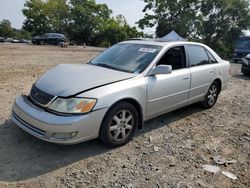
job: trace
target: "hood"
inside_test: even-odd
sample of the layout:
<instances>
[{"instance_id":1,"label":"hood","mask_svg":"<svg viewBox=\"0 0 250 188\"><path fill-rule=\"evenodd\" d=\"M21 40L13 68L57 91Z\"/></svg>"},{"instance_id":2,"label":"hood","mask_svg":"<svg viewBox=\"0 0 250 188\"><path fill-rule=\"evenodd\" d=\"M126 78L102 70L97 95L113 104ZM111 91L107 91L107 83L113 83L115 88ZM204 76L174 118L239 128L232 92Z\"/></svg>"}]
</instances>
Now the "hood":
<instances>
[{"instance_id":1,"label":"hood","mask_svg":"<svg viewBox=\"0 0 250 188\"><path fill-rule=\"evenodd\" d=\"M134 74L114 70L96 66L92 65L82 64L61 64L56 66L43 75L35 84L37 88L49 94L56 96L60 96L65 97L73 95L99 86L131 78L135 76Z\"/></svg>"}]
</instances>

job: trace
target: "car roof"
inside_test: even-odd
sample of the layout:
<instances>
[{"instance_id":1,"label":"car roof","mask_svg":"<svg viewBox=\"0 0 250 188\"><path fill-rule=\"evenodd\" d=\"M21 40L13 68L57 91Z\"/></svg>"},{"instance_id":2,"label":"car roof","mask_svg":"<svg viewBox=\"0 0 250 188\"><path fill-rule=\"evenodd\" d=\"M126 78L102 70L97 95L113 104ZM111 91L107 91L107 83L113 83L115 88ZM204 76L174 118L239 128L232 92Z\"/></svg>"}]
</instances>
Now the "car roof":
<instances>
[{"instance_id":1,"label":"car roof","mask_svg":"<svg viewBox=\"0 0 250 188\"><path fill-rule=\"evenodd\" d=\"M155 45L164 47L174 45L183 45L187 44L192 45L198 45L205 46L204 44L195 42L183 41L162 41L157 39L154 39L150 40L134 40L124 41L120 43L138 44L151 45Z\"/></svg>"},{"instance_id":2,"label":"car roof","mask_svg":"<svg viewBox=\"0 0 250 188\"><path fill-rule=\"evenodd\" d=\"M158 40L160 39L154 39L150 40L131 40L122 42L119 44L136 44L151 45L160 46L164 49L171 47L175 45L198 45L207 49L215 57L217 61L220 61L221 59L216 52L214 52L211 48L204 44L196 42L182 41L169 41L169 42Z\"/></svg>"}]
</instances>

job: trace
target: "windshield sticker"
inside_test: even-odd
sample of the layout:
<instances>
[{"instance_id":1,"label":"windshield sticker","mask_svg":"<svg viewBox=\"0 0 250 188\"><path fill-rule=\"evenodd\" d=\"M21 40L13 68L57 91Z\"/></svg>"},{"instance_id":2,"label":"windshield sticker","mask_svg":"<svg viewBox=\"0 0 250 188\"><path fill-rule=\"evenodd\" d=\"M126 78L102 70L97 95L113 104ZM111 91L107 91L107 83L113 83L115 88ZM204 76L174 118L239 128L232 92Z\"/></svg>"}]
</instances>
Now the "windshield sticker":
<instances>
[{"instance_id":1,"label":"windshield sticker","mask_svg":"<svg viewBox=\"0 0 250 188\"><path fill-rule=\"evenodd\" d=\"M141 52L154 53L155 53L156 49L150 48L141 48L140 47L139 52Z\"/></svg>"}]
</instances>

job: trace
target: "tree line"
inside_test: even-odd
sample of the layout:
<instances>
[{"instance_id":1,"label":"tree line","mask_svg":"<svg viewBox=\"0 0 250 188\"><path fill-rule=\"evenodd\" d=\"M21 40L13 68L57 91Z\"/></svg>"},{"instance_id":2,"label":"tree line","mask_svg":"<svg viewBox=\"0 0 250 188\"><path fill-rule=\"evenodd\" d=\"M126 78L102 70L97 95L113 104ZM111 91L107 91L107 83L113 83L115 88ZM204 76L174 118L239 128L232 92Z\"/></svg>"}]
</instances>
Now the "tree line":
<instances>
[{"instance_id":1,"label":"tree line","mask_svg":"<svg viewBox=\"0 0 250 188\"><path fill-rule=\"evenodd\" d=\"M240 35L242 35L244 30L250 29L250 15L249 0L155 0L142 0L146 3L143 11L145 14L144 18L140 19L137 23L140 29L144 29L150 27L156 28L156 37L162 37L170 32L174 30L188 40L201 42L206 44L215 50L223 57L230 57L233 52L234 43ZM26 18L24 22L21 30L14 29L8 20L3 20L0 24L0 36L5 36L18 38L22 37L27 39L35 35L39 35L49 32L57 32L65 34L71 42L79 44L84 43L97 46L106 46L111 45L129 38L146 37L144 33L138 31L136 27L130 27L124 16L120 15L112 18L112 12L106 4L98 4L93 0L26 0L23 11Z\"/></svg>"},{"instance_id":2,"label":"tree line","mask_svg":"<svg viewBox=\"0 0 250 188\"><path fill-rule=\"evenodd\" d=\"M8 20L2 20L0 23L0 37L8 38L12 38L20 40L20 39L24 39L29 40L31 39L31 33L23 29L16 29L11 26L11 22Z\"/></svg>"},{"instance_id":3,"label":"tree line","mask_svg":"<svg viewBox=\"0 0 250 188\"><path fill-rule=\"evenodd\" d=\"M205 43L219 53L223 57L231 57L233 53L234 43L240 35L243 35L243 31L250 29L250 17L249 0L144 0L145 4L144 13L145 11L145 17L138 21L139 27L143 29L146 27L156 27L156 36L161 37L174 30L182 36L190 40Z\"/></svg>"},{"instance_id":4,"label":"tree line","mask_svg":"<svg viewBox=\"0 0 250 188\"><path fill-rule=\"evenodd\" d=\"M32 33L32 35L38 35L49 32L57 32L65 34L71 42L78 43L86 43L90 45L104 45L111 44L111 45L129 38L143 36L143 33L138 31L135 27L129 26L124 16L120 15L113 17L111 16L112 12L106 4L98 4L93 0L49 0L45 1L41 0L27 0L24 6L23 13L25 15L26 19L23 25L23 29Z\"/></svg>"}]
</instances>

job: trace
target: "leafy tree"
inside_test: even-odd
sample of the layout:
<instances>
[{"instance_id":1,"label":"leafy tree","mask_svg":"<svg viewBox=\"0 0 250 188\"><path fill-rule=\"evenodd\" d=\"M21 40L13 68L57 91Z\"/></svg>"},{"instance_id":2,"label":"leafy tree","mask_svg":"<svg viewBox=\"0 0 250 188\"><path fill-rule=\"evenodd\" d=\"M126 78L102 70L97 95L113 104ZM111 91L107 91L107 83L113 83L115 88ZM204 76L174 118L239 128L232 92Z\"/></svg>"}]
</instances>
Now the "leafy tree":
<instances>
[{"instance_id":1,"label":"leafy tree","mask_svg":"<svg viewBox=\"0 0 250 188\"><path fill-rule=\"evenodd\" d=\"M112 45L119 42L123 41L129 38L140 37L144 36L143 35L143 33L137 31L136 27L133 27L129 26L124 16L123 15L119 15L114 18L111 18L102 24L99 29L99 32L96 37L97 41L96 43L100 43L102 45L100 46L105 46Z\"/></svg>"},{"instance_id":2,"label":"leafy tree","mask_svg":"<svg viewBox=\"0 0 250 188\"><path fill-rule=\"evenodd\" d=\"M210 0L144 0L146 4L144 9L145 15L138 23L140 28L156 26L156 33L157 37L161 37L174 30L184 37L205 43L213 48L225 57L229 57L233 49L233 43L242 33L242 31L250 28L250 15L249 0L216 0L218 1Z\"/></svg>"},{"instance_id":3,"label":"leafy tree","mask_svg":"<svg viewBox=\"0 0 250 188\"><path fill-rule=\"evenodd\" d=\"M22 29L21 30L13 28L12 29L11 22L8 20L2 20L0 23L0 37L8 38L21 39L29 39L27 40L31 39L31 37L30 33Z\"/></svg>"},{"instance_id":4,"label":"leafy tree","mask_svg":"<svg viewBox=\"0 0 250 188\"><path fill-rule=\"evenodd\" d=\"M8 37L12 37L13 33L13 28L12 30L11 24L9 20L4 20L0 22L0 36L3 37L7 38Z\"/></svg>"},{"instance_id":5,"label":"leafy tree","mask_svg":"<svg viewBox=\"0 0 250 188\"><path fill-rule=\"evenodd\" d=\"M23 27L26 30L33 33L35 35L44 34L42 33L49 32L59 32L66 33L69 22L69 8L67 2L67 0L49 0L45 1L41 0L30 0L25 2L25 8L23 9L23 13L26 17Z\"/></svg>"},{"instance_id":6,"label":"leafy tree","mask_svg":"<svg viewBox=\"0 0 250 188\"><path fill-rule=\"evenodd\" d=\"M196 26L197 30L196 37L193 38L199 38L203 42L215 49L221 52L221 55L225 57L229 57L232 53L234 41L236 41L239 36L243 34L243 30L246 30L250 28L250 16L249 1L245 0L220 0L216 1L210 0L202 0L201 4L197 18Z\"/></svg>"},{"instance_id":7,"label":"leafy tree","mask_svg":"<svg viewBox=\"0 0 250 188\"><path fill-rule=\"evenodd\" d=\"M27 31L31 32L35 35L41 34L46 32L50 32L51 30L51 28L49 24L49 19L47 15L46 14L46 2L42 0L29 0L24 4L25 8L23 9L23 13L26 17L26 19L24 22L23 28Z\"/></svg>"},{"instance_id":8,"label":"leafy tree","mask_svg":"<svg viewBox=\"0 0 250 188\"><path fill-rule=\"evenodd\" d=\"M31 38L31 33L28 32L22 29L14 29L13 27L13 35L10 37L12 37L19 40L22 39L31 40L32 36Z\"/></svg>"},{"instance_id":9,"label":"leafy tree","mask_svg":"<svg viewBox=\"0 0 250 188\"><path fill-rule=\"evenodd\" d=\"M131 27L128 25L124 16L120 15L115 18L111 18L111 11L106 4L96 4L95 0L46 0L48 1L40 0L27 0L23 12L26 17L23 27L25 30L33 33L33 35L39 35L48 32L59 32L67 35L71 42L81 44L85 42L92 45L102 45L113 44L128 38L133 37L137 37L143 34L137 31L136 27Z\"/></svg>"},{"instance_id":10,"label":"leafy tree","mask_svg":"<svg viewBox=\"0 0 250 188\"><path fill-rule=\"evenodd\" d=\"M71 32L70 34L73 40L83 43L84 42L90 43L92 40L94 36L98 31L99 27L109 19L112 12L105 4L96 4L94 0L71 0L70 3L70 9L72 21L71 20L70 27Z\"/></svg>"},{"instance_id":11,"label":"leafy tree","mask_svg":"<svg viewBox=\"0 0 250 188\"><path fill-rule=\"evenodd\" d=\"M53 32L59 32L66 33L68 32L67 29L69 25L70 19L69 5L67 4L67 0L47 0L47 2L45 5L45 11L48 21L50 27Z\"/></svg>"},{"instance_id":12,"label":"leafy tree","mask_svg":"<svg viewBox=\"0 0 250 188\"><path fill-rule=\"evenodd\" d=\"M156 26L156 33L157 37L161 37L165 35L173 30L177 31L182 36L186 37L193 32L194 18L196 14L197 10L197 4L198 0L144 0L146 4L145 8L144 8L143 12L146 12L145 17L138 22L140 28L144 29L146 27L151 27Z\"/></svg>"}]
</instances>

